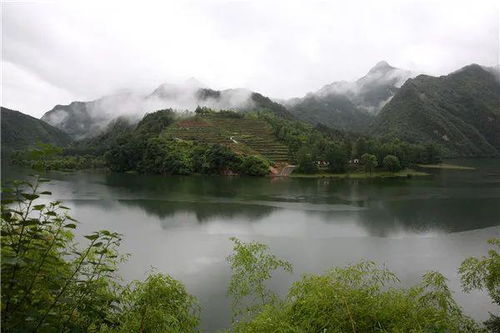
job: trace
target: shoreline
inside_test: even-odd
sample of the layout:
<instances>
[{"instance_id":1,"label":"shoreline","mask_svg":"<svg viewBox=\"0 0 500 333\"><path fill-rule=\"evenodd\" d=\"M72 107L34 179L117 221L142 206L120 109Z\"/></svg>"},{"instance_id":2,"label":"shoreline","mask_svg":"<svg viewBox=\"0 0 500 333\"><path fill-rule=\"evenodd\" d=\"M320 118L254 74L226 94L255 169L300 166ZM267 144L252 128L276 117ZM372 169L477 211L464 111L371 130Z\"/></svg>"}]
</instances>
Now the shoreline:
<instances>
[{"instance_id":1,"label":"shoreline","mask_svg":"<svg viewBox=\"0 0 500 333\"><path fill-rule=\"evenodd\" d=\"M418 164L416 165L420 168L437 169L456 170L476 170L476 168L474 167L463 166L459 165L444 163L440 163L438 164Z\"/></svg>"},{"instance_id":2,"label":"shoreline","mask_svg":"<svg viewBox=\"0 0 500 333\"><path fill-rule=\"evenodd\" d=\"M323 173L307 174L293 173L288 177L293 178L338 178L357 179L380 178L400 178L421 177L430 176L430 174L425 172L419 171L412 169L405 169L397 172L383 171L376 171L372 173L359 172L335 174L331 173Z\"/></svg>"}]
</instances>

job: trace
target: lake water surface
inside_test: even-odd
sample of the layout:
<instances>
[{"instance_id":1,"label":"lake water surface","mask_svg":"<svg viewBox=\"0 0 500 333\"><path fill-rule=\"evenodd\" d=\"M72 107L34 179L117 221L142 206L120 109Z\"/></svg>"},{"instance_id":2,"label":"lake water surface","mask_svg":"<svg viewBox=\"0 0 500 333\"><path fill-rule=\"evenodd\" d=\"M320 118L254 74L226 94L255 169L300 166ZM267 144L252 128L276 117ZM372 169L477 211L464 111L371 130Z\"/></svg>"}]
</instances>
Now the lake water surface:
<instances>
[{"instance_id":1,"label":"lake water surface","mask_svg":"<svg viewBox=\"0 0 500 333\"><path fill-rule=\"evenodd\" d=\"M142 279L151 267L183 281L190 292L198 298L202 306L202 331L211 332L230 325L230 301L225 295L230 275L229 267L225 260L233 247L228 237L236 236L246 241L255 240L268 244L273 252L294 264L294 275L278 274L271 282L272 288L284 294L292 282L307 272L322 272L335 265L343 265L365 259L383 263L398 274L404 286L416 283L425 271L437 270L446 275L457 299L466 311L480 321L486 319L489 311L498 311L485 294L478 292L467 295L461 294L457 271L458 266L465 257L483 255L487 250L486 239L500 236L500 159L452 161L453 163L478 167L476 171L435 170L430 177L407 179L381 179L359 180L225 177L168 177L90 172L49 173L52 182L46 186L53 192L53 199L61 200L72 209L71 215L80 221L79 234L96 230L107 229L123 233L122 252L131 253L131 259L120 268L125 279ZM29 171L4 166L1 179L24 178Z\"/></svg>"}]
</instances>

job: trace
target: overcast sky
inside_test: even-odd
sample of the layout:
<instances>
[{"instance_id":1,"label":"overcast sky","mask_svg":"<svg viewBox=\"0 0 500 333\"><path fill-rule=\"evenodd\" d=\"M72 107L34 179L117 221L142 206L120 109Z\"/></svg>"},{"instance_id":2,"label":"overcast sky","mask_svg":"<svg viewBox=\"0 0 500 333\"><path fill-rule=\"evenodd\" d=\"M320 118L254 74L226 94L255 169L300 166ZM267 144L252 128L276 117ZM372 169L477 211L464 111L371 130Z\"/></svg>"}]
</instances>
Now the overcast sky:
<instances>
[{"instance_id":1,"label":"overcast sky","mask_svg":"<svg viewBox=\"0 0 500 333\"><path fill-rule=\"evenodd\" d=\"M362 76L378 61L385 60L394 66L435 75L444 74L471 63L491 66L499 63L499 8L495 1L484 0L464 1L371 1L271 1L120 1L75 2L71 1L2 1L2 105L39 117L57 104L67 104L74 100L91 100L119 90L130 89L148 92L163 82L180 82L193 76L214 89L244 87L277 98L301 96L333 81L354 80Z\"/></svg>"}]
</instances>

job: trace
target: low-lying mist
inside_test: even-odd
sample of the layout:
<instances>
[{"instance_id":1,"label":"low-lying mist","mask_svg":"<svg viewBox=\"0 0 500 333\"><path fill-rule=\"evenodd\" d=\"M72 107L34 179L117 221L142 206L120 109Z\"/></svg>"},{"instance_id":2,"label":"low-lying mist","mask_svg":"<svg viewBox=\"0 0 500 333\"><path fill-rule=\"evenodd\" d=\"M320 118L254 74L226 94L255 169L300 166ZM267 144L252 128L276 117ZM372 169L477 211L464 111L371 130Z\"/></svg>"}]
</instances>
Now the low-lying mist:
<instances>
[{"instance_id":1,"label":"low-lying mist","mask_svg":"<svg viewBox=\"0 0 500 333\"><path fill-rule=\"evenodd\" d=\"M137 122L147 113L162 109L172 109L179 112L179 116L187 111L193 111L199 106L203 106L218 110L232 109L237 110L249 109L253 107L254 103L251 98L252 92L245 89L231 89L219 91L209 89L191 79L182 84L162 84L150 94L146 95L128 91L106 96L96 100L87 102L74 102L68 105L58 105L44 115L41 119L52 125L74 134L75 138L79 139L91 136L105 129L112 120L120 117L125 118L132 122Z\"/></svg>"}]
</instances>

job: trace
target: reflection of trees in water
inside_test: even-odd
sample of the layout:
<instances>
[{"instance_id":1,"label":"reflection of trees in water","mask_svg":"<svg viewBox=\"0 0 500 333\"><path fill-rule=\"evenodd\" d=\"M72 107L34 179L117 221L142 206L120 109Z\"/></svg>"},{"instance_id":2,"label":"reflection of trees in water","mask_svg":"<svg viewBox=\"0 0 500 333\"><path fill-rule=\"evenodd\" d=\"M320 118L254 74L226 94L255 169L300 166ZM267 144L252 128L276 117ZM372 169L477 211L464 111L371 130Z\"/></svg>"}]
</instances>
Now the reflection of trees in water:
<instances>
[{"instance_id":1,"label":"reflection of trees in water","mask_svg":"<svg viewBox=\"0 0 500 333\"><path fill-rule=\"evenodd\" d=\"M111 174L106 177L106 184L112 187L123 188L133 193L143 193L149 196L155 196L162 199L171 198L175 198L179 196L202 197L244 198L250 196L266 191L266 187L273 187L268 178L229 177L209 176L165 176L143 175L133 175Z\"/></svg>"},{"instance_id":2,"label":"reflection of trees in water","mask_svg":"<svg viewBox=\"0 0 500 333\"><path fill-rule=\"evenodd\" d=\"M124 192L128 196L130 194L137 198L147 198L177 201L175 200L197 201L220 198L242 201L247 200L258 200L294 202L332 203L339 200L340 195L344 201L350 197L349 192L352 186L348 182L319 179L301 179L254 177L191 176L164 176L142 175L110 174L106 177L105 183L111 190L116 192L116 198Z\"/></svg>"},{"instance_id":3,"label":"reflection of trees in water","mask_svg":"<svg viewBox=\"0 0 500 333\"><path fill-rule=\"evenodd\" d=\"M257 221L271 214L276 208L268 206L254 205L250 205L234 203L204 202L175 202L156 200L119 200L120 204L129 207L136 207L141 209L149 215L155 216L161 219L170 218L183 213L192 214L196 217L197 222L202 223L218 218L227 220L232 219L247 219L251 221Z\"/></svg>"},{"instance_id":4,"label":"reflection of trees in water","mask_svg":"<svg viewBox=\"0 0 500 333\"><path fill-rule=\"evenodd\" d=\"M500 199L458 199L449 199L406 200L398 201L377 201L365 203L367 209L356 212L335 212L327 214L327 219L333 223L351 218L355 214L354 220L366 229L370 235L382 237L389 236L400 232L421 233L436 231L453 232L458 232L495 226L500 225Z\"/></svg>"},{"instance_id":5,"label":"reflection of trees in water","mask_svg":"<svg viewBox=\"0 0 500 333\"><path fill-rule=\"evenodd\" d=\"M88 192L107 190L105 197L125 199L119 202L120 205L139 208L148 214L156 216L162 219L179 215L175 222L186 223L190 218L194 223L210 221L217 218L229 220L234 219L245 219L257 221L271 214L276 208L269 206L249 203L256 202L288 203L282 207L295 207L294 202L302 210L306 210L309 214L324 217L323 221L334 224L354 223L365 228L370 235L382 237L405 232L414 233L422 233L434 231L455 232L500 225L500 200L491 187L483 186L478 192L477 187L463 186L456 182L442 186L431 180L366 180L308 179L282 179L274 180L269 178L180 176L171 177L118 174L92 176L90 182L86 182L90 176L79 176L72 180L72 185L82 193L88 183ZM310 203L317 205L345 204L367 208L361 211L309 211L304 203ZM118 204L111 199L107 204ZM475 193L485 198L474 197ZM96 183L103 186L94 188ZM164 223L175 223L171 220Z\"/></svg>"}]
</instances>

